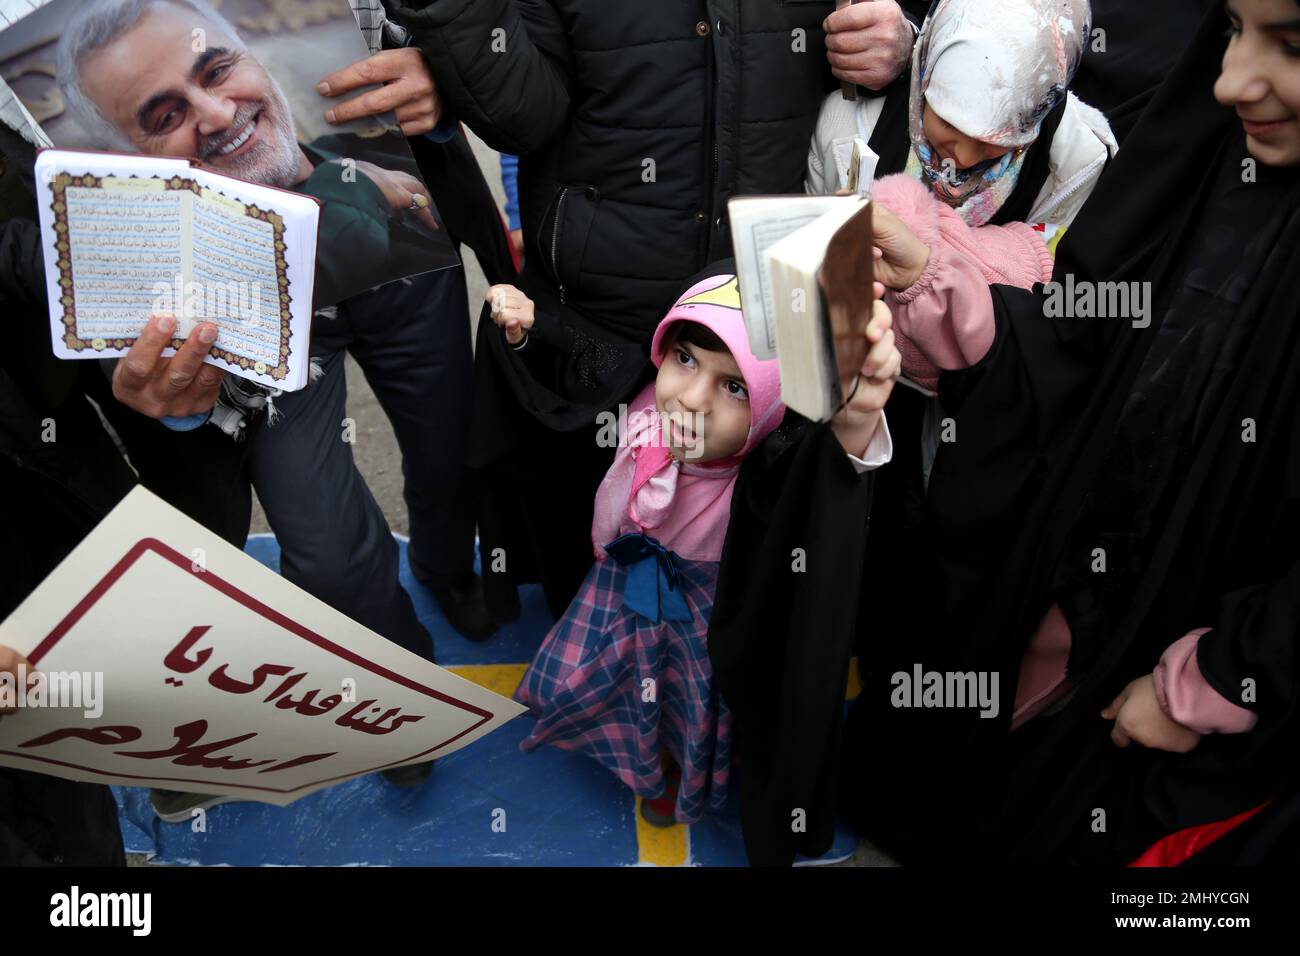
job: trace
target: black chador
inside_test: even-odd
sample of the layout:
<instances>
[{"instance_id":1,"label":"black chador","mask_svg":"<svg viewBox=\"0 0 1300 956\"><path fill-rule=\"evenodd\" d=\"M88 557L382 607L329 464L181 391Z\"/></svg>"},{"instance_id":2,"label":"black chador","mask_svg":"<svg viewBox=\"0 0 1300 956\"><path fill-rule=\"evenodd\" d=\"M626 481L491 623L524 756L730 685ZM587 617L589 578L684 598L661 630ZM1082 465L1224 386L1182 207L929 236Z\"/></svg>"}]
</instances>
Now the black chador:
<instances>
[{"instance_id":1,"label":"black chador","mask_svg":"<svg viewBox=\"0 0 1300 956\"><path fill-rule=\"evenodd\" d=\"M915 504L909 540L883 561L897 570L878 602L865 596L883 584L868 560L863 605L889 604L891 611L859 623L864 686L845 732L841 802L862 829L910 862L979 858L1007 862L1129 862L1158 837L1182 828L1223 819L1295 791L1300 728L1296 711L1300 610L1300 169L1268 168L1250 159L1238 118L1212 98L1225 43L1222 12L1215 9L1138 123L1059 249L1054 281L1149 283L1150 321L1061 315L1045 308L1045 293L992 286L997 328L994 346L977 367L942 376L940 397L955 421L957 441L940 445L925 500ZM1211 688L1259 717L1248 734L1207 736L1187 755L1113 745L1099 713L1130 681L1150 673L1169 644L1196 628L1211 628L1200 640L1197 661ZM1074 692L1061 709L1008 733L1016 679L1029 638L1051 604L1062 607L1073 635L1067 673ZM891 708L889 676L919 661L930 669L1000 673L1002 705L994 720L969 710Z\"/></svg>"}]
</instances>

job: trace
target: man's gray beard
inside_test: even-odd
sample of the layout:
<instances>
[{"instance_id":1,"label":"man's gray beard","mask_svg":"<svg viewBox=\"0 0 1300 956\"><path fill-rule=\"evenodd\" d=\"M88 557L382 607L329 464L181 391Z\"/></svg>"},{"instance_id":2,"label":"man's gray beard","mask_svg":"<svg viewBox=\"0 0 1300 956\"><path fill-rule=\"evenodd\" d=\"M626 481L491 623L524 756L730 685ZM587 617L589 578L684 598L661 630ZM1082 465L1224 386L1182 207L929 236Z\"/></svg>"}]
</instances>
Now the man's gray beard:
<instances>
[{"instance_id":1,"label":"man's gray beard","mask_svg":"<svg viewBox=\"0 0 1300 956\"><path fill-rule=\"evenodd\" d=\"M270 99L262 113L262 120L268 119L271 112L275 114L272 137L265 137L248 153L228 158L213 153L205 162L222 173L265 185L287 188L298 179L299 153L290 107L281 87L268 72L271 94ZM249 121L245 118L231 125L240 130Z\"/></svg>"}]
</instances>

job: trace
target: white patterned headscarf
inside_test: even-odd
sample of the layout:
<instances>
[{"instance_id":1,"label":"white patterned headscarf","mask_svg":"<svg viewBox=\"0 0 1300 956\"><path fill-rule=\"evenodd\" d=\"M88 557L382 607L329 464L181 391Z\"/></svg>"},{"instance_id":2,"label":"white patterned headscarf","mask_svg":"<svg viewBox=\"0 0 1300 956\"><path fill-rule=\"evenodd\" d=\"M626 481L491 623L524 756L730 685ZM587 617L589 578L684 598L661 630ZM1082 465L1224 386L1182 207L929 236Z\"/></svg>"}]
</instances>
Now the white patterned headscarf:
<instances>
[{"instance_id":1,"label":"white patterned headscarf","mask_svg":"<svg viewBox=\"0 0 1300 956\"><path fill-rule=\"evenodd\" d=\"M970 225L982 225L993 216L1014 189L1027 148L1038 138L1044 118L1064 97L1081 60L1090 29L1089 0L938 0L927 18L914 49L909 107L909 131L912 144L907 170L922 179L944 201L958 210ZM923 110L926 103L945 121L968 136L1009 150L1003 156L966 170L946 169L924 134Z\"/></svg>"}]
</instances>

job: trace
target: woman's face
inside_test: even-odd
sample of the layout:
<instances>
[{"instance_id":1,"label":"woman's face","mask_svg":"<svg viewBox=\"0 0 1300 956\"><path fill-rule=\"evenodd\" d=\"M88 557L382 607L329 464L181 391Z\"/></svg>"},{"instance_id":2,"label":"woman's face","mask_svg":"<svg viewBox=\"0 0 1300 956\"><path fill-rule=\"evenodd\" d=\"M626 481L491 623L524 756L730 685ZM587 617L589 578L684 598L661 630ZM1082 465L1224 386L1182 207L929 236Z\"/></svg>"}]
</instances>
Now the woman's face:
<instances>
[{"instance_id":1,"label":"woman's face","mask_svg":"<svg viewBox=\"0 0 1300 956\"><path fill-rule=\"evenodd\" d=\"M945 121L925 102L923 112L923 130L926 138L943 161L952 161L957 169L965 170L987 161L998 159L1007 153L1008 149L970 137Z\"/></svg>"},{"instance_id":2,"label":"woman's face","mask_svg":"<svg viewBox=\"0 0 1300 956\"><path fill-rule=\"evenodd\" d=\"M1249 152L1259 161L1270 166L1300 165L1300 4L1295 0L1229 0L1226 7L1230 25L1228 46L1223 59L1221 74L1215 85L1215 97L1220 102L1235 109L1246 133Z\"/></svg>"}]
</instances>

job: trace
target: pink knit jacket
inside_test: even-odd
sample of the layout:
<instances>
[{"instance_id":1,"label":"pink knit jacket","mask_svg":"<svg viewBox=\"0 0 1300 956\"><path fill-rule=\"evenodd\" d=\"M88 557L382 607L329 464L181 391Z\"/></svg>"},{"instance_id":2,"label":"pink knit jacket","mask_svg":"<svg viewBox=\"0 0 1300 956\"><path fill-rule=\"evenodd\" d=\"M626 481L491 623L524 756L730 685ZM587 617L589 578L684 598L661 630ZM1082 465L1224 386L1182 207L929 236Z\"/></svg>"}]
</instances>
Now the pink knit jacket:
<instances>
[{"instance_id":1,"label":"pink knit jacket","mask_svg":"<svg viewBox=\"0 0 1300 956\"><path fill-rule=\"evenodd\" d=\"M894 328L903 363L903 375L929 391L935 391L941 370L968 367L981 359L991 346L994 334L993 311L987 285L998 283L1027 288L1050 279L1054 262L1041 234L1023 222L997 226L971 227L951 208L939 200L918 180L899 173L874 182L871 199L895 214L932 250L929 262L920 279L906 290L888 292L886 299L894 315Z\"/></svg>"}]
</instances>

